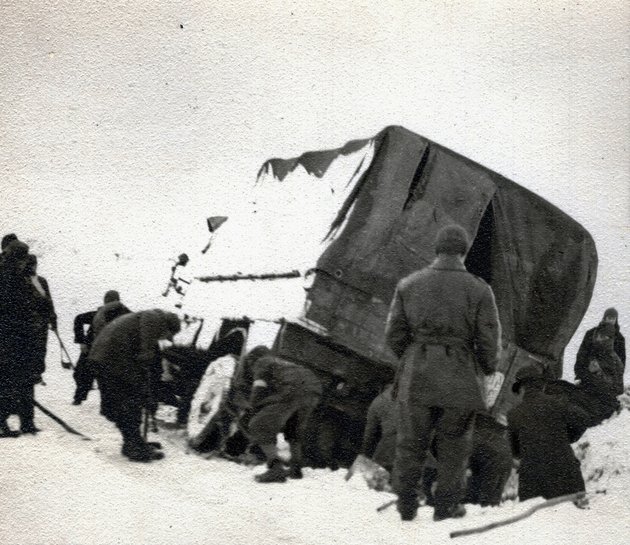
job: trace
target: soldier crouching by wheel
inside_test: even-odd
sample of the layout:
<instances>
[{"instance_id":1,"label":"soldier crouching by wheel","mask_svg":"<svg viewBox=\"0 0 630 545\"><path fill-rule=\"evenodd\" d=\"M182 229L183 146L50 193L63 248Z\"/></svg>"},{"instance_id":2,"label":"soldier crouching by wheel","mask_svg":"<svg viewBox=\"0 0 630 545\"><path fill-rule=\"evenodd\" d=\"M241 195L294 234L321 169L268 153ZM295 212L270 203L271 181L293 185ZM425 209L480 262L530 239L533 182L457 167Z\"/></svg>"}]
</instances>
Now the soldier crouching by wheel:
<instances>
[{"instance_id":1,"label":"soldier crouching by wheel","mask_svg":"<svg viewBox=\"0 0 630 545\"><path fill-rule=\"evenodd\" d=\"M262 345L254 349L246 356L247 364L251 366L251 372L247 372L252 381L250 404L254 413L249 422L250 440L261 448L267 460L268 471L254 477L259 483L285 482L287 477L297 479L302 478L302 448L309 419L313 411L318 404L322 393L322 385L314 373L305 368L272 355L271 351ZM288 473L279 457L276 445L277 434L283 432L290 446L291 456Z\"/></svg>"},{"instance_id":2,"label":"soldier crouching by wheel","mask_svg":"<svg viewBox=\"0 0 630 545\"><path fill-rule=\"evenodd\" d=\"M155 446L145 441L140 432L143 409L151 410L155 404L152 392L156 391L157 385L161 372L161 359L158 341L164 339L172 340L173 336L181 329L178 315L156 309L125 314L108 323L96 337L89 354L90 360L96 363L101 400L101 414L116 424L123 437L122 454L132 461L147 462L163 458L163 453L155 451Z\"/></svg>"}]
</instances>

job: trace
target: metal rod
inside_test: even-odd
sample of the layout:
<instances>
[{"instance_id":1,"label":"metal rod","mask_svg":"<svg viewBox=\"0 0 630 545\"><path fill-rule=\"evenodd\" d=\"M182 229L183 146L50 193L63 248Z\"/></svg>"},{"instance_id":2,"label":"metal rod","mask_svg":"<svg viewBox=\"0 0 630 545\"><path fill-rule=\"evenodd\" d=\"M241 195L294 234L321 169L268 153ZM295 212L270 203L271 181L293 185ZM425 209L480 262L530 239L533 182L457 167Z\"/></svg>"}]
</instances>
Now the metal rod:
<instances>
[{"instance_id":1,"label":"metal rod","mask_svg":"<svg viewBox=\"0 0 630 545\"><path fill-rule=\"evenodd\" d=\"M283 278L296 278L301 276L301 274L297 269L292 271L283 273L244 274L239 273L231 275L218 275L199 277L195 277L195 279L204 282L215 282L247 280L267 280Z\"/></svg>"}]
</instances>

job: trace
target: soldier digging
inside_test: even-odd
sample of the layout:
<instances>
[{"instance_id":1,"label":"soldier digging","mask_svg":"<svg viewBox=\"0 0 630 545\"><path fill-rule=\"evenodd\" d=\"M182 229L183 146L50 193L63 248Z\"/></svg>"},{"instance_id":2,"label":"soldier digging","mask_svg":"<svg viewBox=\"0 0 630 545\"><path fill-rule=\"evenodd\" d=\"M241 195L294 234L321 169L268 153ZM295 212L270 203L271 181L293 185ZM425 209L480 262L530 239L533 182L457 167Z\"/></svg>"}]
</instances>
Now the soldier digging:
<instances>
[{"instance_id":1,"label":"soldier digging","mask_svg":"<svg viewBox=\"0 0 630 545\"><path fill-rule=\"evenodd\" d=\"M97 364L97 378L101 395L101 414L116 424L122 435L123 441L121 453L132 461L147 462L163 458L163 453L156 451L156 446L146 442L140 432L143 409L152 410L156 402L154 395L162 371L160 351L158 341L164 339L172 340L173 336L180 330L180 321L176 314L156 309L125 314L105 325L94 341L89 354L90 360Z\"/></svg>"}]
</instances>

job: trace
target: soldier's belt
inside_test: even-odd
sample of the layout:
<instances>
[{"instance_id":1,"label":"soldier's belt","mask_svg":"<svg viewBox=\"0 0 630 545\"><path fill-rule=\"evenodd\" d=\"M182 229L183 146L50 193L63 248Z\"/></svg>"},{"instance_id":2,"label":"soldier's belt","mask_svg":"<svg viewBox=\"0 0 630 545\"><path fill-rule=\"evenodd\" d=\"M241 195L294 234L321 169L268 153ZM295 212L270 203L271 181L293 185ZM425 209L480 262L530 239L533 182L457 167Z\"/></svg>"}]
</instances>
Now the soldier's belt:
<instances>
[{"instance_id":1,"label":"soldier's belt","mask_svg":"<svg viewBox=\"0 0 630 545\"><path fill-rule=\"evenodd\" d=\"M469 350L472 348L469 342L461 338L444 336L436 336L418 335L414 337L413 343L417 345L453 347L461 347Z\"/></svg>"}]
</instances>

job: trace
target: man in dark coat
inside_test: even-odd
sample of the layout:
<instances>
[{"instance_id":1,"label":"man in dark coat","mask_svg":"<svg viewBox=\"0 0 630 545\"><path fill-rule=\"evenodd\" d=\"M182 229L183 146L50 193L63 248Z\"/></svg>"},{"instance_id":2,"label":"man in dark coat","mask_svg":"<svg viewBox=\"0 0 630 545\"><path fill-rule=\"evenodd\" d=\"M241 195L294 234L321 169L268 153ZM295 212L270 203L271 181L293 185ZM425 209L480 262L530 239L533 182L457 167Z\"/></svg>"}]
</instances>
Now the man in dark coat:
<instances>
[{"instance_id":1,"label":"man in dark coat","mask_svg":"<svg viewBox=\"0 0 630 545\"><path fill-rule=\"evenodd\" d=\"M29 247L17 239L14 233L3 236L2 243L2 253L0 257L0 437L16 437L20 435L19 431L11 430L7 422L8 417L15 411L16 401L15 385L25 382L21 379L24 372L23 341L23 331L21 325L27 316L26 307L24 298L28 293L24 279L25 260L28 254Z\"/></svg>"},{"instance_id":2,"label":"man in dark coat","mask_svg":"<svg viewBox=\"0 0 630 545\"><path fill-rule=\"evenodd\" d=\"M88 355L93 337L91 329L91 323L97 311L93 310L76 315L73 323L74 335L74 342L80 346L80 354L73 373L73 377L76 385L72 405L79 405L86 399L88 394L91 389L96 376L93 367L89 364Z\"/></svg>"},{"instance_id":3,"label":"man in dark coat","mask_svg":"<svg viewBox=\"0 0 630 545\"><path fill-rule=\"evenodd\" d=\"M14 413L20 417L20 432L35 434L40 430L35 426L33 418L34 385L41 381L41 376L45 369L45 358L48 326L56 328L56 315L46 280L36 274L37 261L35 256L28 254L29 247L17 239L13 239L5 245L0 270L0 430L6 436L15 435L6 424L7 415Z\"/></svg>"},{"instance_id":4,"label":"man in dark coat","mask_svg":"<svg viewBox=\"0 0 630 545\"><path fill-rule=\"evenodd\" d=\"M611 416L619 407L619 402L617 398L624 390L623 377L624 367L614 348L615 329L613 324L609 322L601 322L594 332L590 344L588 361L579 358L574 370L580 383L576 386L568 387L560 382L560 390L565 389L565 396L572 406L576 406L584 412L585 417L580 426L573 428L571 434L573 440L577 440L587 428L597 425ZM551 384L545 389L549 391L559 390L558 384Z\"/></svg>"},{"instance_id":5,"label":"man in dark coat","mask_svg":"<svg viewBox=\"0 0 630 545\"><path fill-rule=\"evenodd\" d=\"M108 323L96 337L89 354L89 358L96 363L101 400L101 414L116 424L123 437L122 454L131 460L146 462L162 458L163 454L158 452L142 438L140 431L143 408L152 409L155 401L153 395L162 370L160 352L158 341L164 339L171 340L180 329L180 321L176 314L156 309L125 314Z\"/></svg>"},{"instance_id":6,"label":"man in dark coat","mask_svg":"<svg viewBox=\"0 0 630 545\"><path fill-rule=\"evenodd\" d=\"M608 394L609 397L615 397L623 393L624 388L623 381L624 365L614 348L616 333L615 326L608 321L603 321L595 329L591 343L588 361L578 360L575 367L576 378L580 380L581 386L594 393Z\"/></svg>"},{"instance_id":7,"label":"man in dark coat","mask_svg":"<svg viewBox=\"0 0 630 545\"><path fill-rule=\"evenodd\" d=\"M322 392L322 384L315 374L306 368L275 356L265 346L257 346L246 357L247 363L241 387L241 392L245 383L251 380L250 405L254 413L249 422L249 430L251 441L259 446L266 456L268 469L265 473L256 476L256 481L261 483L284 482L288 476L292 478L302 478L302 447L310 416L319 402ZM291 458L288 474L277 454L276 437L282 431L290 446Z\"/></svg>"},{"instance_id":8,"label":"man in dark coat","mask_svg":"<svg viewBox=\"0 0 630 545\"><path fill-rule=\"evenodd\" d=\"M491 288L482 280L467 272L463 261L470 245L466 231L456 224L442 228L438 233L435 246L437 258L431 265L406 277L398 283L391 305L386 328L387 343L400 359L395 387L397 391L398 431L393 484L398 495L398 509L403 520L412 520L416 515L418 505L416 488L434 433L438 460L438 483L435 502L434 520L464 516L465 510L461 504L465 468L472 446L475 412L485 408L480 387L481 375L491 375L495 370L499 351L500 327L497 308Z\"/></svg>"},{"instance_id":9,"label":"man in dark coat","mask_svg":"<svg viewBox=\"0 0 630 545\"><path fill-rule=\"evenodd\" d=\"M518 496L521 501L540 496L546 499L581 492L585 489L579 461L575 456L570 443L569 428L582 417L559 396L550 396L543 393L544 380L536 368L526 367L518 371L512 391L521 396L521 403L508 413L508 424L514 457L520 459Z\"/></svg>"},{"instance_id":10,"label":"man in dark coat","mask_svg":"<svg viewBox=\"0 0 630 545\"><path fill-rule=\"evenodd\" d=\"M47 279L37 274L37 258L33 255L28 255L25 261L25 268L24 273L31 292L29 296L32 306L29 319L25 326L24 333L30 337L30 342L25 344L28 372L31 379L23 382L18 398L18 405L16 411L21 420L21 432L34 434L40 431L34 424L34 385L41 381L41 376L45 370L45 361L47 349L48 329L57 330L57 318Z\"/></svg>"},{"instance_id":11,"label":"man in dark coat","mask_svg":"<svg viewBox=\"0 0 630 545\"><path fill-rule=\"evenodd\" d=\"M128 308L121 303L119 293L114 290L110 290L105 293L103 300L104 304L96 310L83 313L76 316L74 322L74 342L80 345L80 356L75 368L73 375L76 385L73 401L73 405L79 405L86 399L96 377L96 372L88 357L89 351L97 332L101 330L105 324L122 315L131 312ZM98 314L99 318L95 319Z\"/></svg>"},{"instance_id":12,"label":"man in dark coat","mask_svg":"<svg viewBox=\"0 0 630 545\"><path fill-rule=\"evenodd\" d=\"M579 379L581 371L587 368L593 356L594 342L594 338L597 326L585 332L583 340L578 350L574 369L576 378ZM625 343L625 337L621 334L618 322L618 311L614 308L607 308L603 317L602 322L613 324L614 330L613 349L619 358L622 364L622 369L625 369L626 358Z\"/></svg>"}]
</instances>

